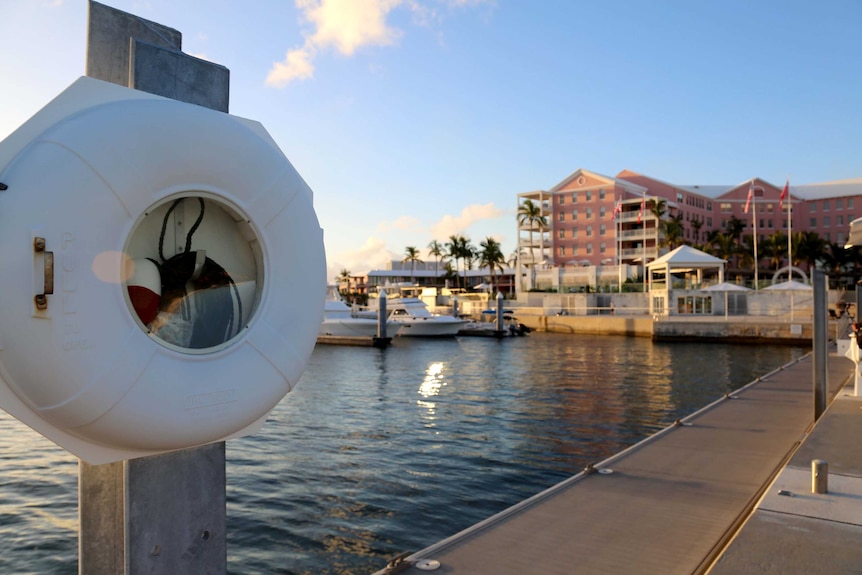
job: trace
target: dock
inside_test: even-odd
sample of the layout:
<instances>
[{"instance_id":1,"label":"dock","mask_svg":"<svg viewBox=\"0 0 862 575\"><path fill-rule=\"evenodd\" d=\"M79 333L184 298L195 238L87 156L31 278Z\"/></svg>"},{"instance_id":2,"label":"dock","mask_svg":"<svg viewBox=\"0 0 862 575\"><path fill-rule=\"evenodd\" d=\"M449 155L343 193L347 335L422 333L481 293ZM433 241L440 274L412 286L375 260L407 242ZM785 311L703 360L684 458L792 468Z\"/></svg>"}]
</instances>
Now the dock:
<instances>
[{"instance_id":1,"label":"dock","mask_svg":"<svg viewBox=\"0 0 862 575\"><path fill-rule=\"evenodd\" d=\"M569 575L573 573L639 574L748 573L860 573L862 550L858 543L862 530L862 413L862 399L847 396L852 393L853 362L834 353L828 357L828 408L814 427L813 358L812 353L762 377L611 458L589 466L583 472L452 537L394 561L377 574L401 573L416 575L423 573L518 575ZM832 490L824 495L811 493L811 459L828 460Z\"/></svg>"},{"instance_id":2,"label":"dock","mask_svg":"<svg viewBox=\"0 0 862 575\"><path fill-rule=\"evenodd\" d=\"M316 342L318 344L331 345L358 346L384 348L388 347L392 341L391 337L382 338L378 337L348 336L332 336L318 335Z\"/></svg>"}]
</instances>

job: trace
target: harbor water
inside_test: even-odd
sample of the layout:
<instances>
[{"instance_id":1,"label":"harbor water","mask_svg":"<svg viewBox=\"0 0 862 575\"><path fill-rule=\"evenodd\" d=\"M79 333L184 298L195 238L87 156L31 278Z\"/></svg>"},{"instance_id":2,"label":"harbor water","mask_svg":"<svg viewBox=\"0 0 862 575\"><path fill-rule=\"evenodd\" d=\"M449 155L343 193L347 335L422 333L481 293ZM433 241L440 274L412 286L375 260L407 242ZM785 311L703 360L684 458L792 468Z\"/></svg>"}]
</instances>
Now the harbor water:
<instances>
[{"instance_id":1,"label":"harbor water","mask_svg":"<svg viewBox=\"0 0 862 575\"><path fill-rule=\"evenodd\" d=\"M691 343L655 343L646 338L604 337L534 333L525 338L428 340L397 338L389 350L318 345L299 384L274 411L260 434L227 443L228 541L229 572L235 574L368 574L383 567L392 555L421 549L524 499L617 452L731 391L809 351L798 347ZM0 574L77 574L77 460L0 411Z\"/></svg>"}]
</instances>

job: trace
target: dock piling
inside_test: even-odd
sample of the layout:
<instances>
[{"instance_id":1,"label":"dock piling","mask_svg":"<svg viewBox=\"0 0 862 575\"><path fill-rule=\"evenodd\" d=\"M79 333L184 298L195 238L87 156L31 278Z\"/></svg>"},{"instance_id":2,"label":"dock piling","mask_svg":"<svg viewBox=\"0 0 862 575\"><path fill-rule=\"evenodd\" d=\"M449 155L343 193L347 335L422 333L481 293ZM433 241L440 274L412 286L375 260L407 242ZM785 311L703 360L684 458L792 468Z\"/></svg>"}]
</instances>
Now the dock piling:
<instances>
[{"instance_id":1,"label":"dock piling","mask_svg":"<svg viewBox=\"0 0 862 575\"><path fill-rule=\"evenodd\" d=\"M824 494L828 492L828 462L818 459L812 460L812 493L819 494Z\"/></svg>"}]
</instances>

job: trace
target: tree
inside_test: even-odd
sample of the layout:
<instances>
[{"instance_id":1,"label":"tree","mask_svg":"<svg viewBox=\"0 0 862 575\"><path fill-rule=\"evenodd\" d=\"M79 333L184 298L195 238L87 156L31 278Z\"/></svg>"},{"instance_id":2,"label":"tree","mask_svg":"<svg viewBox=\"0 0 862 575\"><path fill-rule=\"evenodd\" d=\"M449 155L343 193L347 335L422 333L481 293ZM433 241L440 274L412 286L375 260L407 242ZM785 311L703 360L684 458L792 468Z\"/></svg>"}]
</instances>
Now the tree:
<instances>
[{"instance_id":1,"label":"tree","mask_svg":"<svg viewBox=\"0 0 862 575\"><path fill-rule=\"evenodd\" d=\"M338 279L339 283L346 282L347 284L347 290L345 290L344 294L349 296L351 289L351 272L345 268L342 268L337 279Z\"/></svg>"},{"instance_id":2,"label":"tree","mask_svg":"<svg viewBox=\"0 0 862 575\"><path fill-rule=\"evenodd\" d=\"M682 214L677 214L676 216L672 216L666 220L658 222L664 232L664 237L661 243L669 247L671 250L678 247L684 243L683 234L684 227Z\"/></svg>"},{"instance_id":3,"label":"tree","mask_svg":"<svg viewBox=\"0 0 862 575\"><path fill-rule=\"evenodd\" d=\"M737 244L733 237L729 234L725 234L718 231L713 231L707 240L708 252L715 256L730 262L737 251Z\"/></svg>"},{"instance_id":4,"label":"tree","mask_svg":"<svg viewBox=\"0 0 862 575\"><path fill-rule=\"evenodd\" d=\"M505 258L501 250L500 244L493 238L489 236L480 243L479 258L479 263L481 267L488 267L490 271L492 289L495 284L495 269L499 269L502 272L504 268Z\"/></svg>"},{"instance_id":5,"label":"tree","mask_svg":"<svg viewBox=\"0 0 862 575\"><path fill-rule=\"evenodd\" d=\"M800 261L806 261L809 272L816 267L816 262L823 259L826 248L826 241L815 232L805 231L794 234L794 243L796 246L795 257Z\"/></svg>"},{"instance_id":6,"label":"tree","mask_svg":"<svg viewBox=\"0 0 862 575\"><path fill-rule=\"evenodd\" d=\"M702 239L701 236L701 229L704 224L704 220L694 219L689 223L694 232L694 243L699 245Z\"/></svg>"},{"instance_id":7,"label":"tree","mask_svg":"<svg viewBox=\"0 0 862 575\"><path fill-rule=\"evenodd\" d=\"M462 252L461 247L461 238L457 235L451 235L449 238L449 242L446 243L447 255L455 260L455 270L456 287L460 289L460 276L458 273L459 264Z\"/></svg>"},{"instance_id":8,"label":"tree","mask_svg":"<svg viewBox=\"0 0 862 575\"><path fill-rule=\"evenodd\" d=\"M541 207L527 198L518 208L518 222L519 226L528 225L530 233L530 247L532 278L531 285L535 284L535 260L533 234L535 227L542 231L548 224L546 216L542 215Z\"/></svg>"},{"instance_id":9,"label":"tree","mask_svg":"<svg viewBox=\"0 0 862 575\"><path fill-rule=\"evenodd\" d=\"M727 233L739 244L742 233L747 225L746 221L738 218L733 214L730 219L727 223Z\"/></svg>"},{"instance_id":10,"label":"tree","mask_svg":"<svg viewBox=\"0 0 862 575\"><path fill-rule=\"evenodd\" d=\"M439 275L438 267L438 263L440 258L445 255L445 246L436 240L432 240L428 245L429 254L435 258L435 284L437 283Z\"/></svg>"},{"instance_id":11,"label":"tree","mask_svg":"<svg viewBox=\"0 0 862 575\"><path fill-rule=\"evenodd\" d=\"M419 257L419 252L417 248L413 246L409 246L405 248L405 257L402 261L402 263L411 263L411 282L415 284L415 263L424 263Z\"/></svg>"}]
</instances>

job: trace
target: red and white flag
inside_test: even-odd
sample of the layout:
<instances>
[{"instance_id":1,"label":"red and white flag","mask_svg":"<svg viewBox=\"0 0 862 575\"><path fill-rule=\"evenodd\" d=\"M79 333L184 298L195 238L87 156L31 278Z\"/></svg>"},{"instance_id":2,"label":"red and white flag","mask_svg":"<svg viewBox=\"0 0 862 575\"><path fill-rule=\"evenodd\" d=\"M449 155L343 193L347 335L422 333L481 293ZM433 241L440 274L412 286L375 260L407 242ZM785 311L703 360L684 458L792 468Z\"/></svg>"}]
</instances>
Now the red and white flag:
<instances>
[{"instance_id":1,"label":"red and white flag","mask_svg":"<svg viewBox=\"0 0 862 575\"><path fill-rule=\"evenodd\" d=\"M616 220L618 214L620 213L621 209L621 202L619 199L615 204L612 215L612 220Z\"/></svg>"},{"instance_id":2,"label":"red and white flag","mask_svg":"<svg viewBox=\"0 0 862 575\"><path fill-rule=\"evenodd\" d=\"M644 194L640 208L640 210L638 214L637 223L640 224L642 220L643 214L645 210L645 196Z\"/></svg>"},{"instance_id":3,"label":"red and white flag","mask_svg":"<svg viewBox=\"0 0 862 575\"><path fill-rule=\"evenodd\" d=\"M782 210L784 201L788 196L789 190L789 177L786 182L785 186L782 191L779 198L779 210Z\"/></svg>"},{"instance_id":4,"label":"red and white flag","mask_svg":"<svg viewBox=\"0 0 862 575\"><path fill-rule=\"evenodd\" d=\"M747 214L749 213L750 205L753 197L754 191L754 187L753 180L750 185L746 202L744 209L744 213Z\"/></svg>"}]
</instances>

